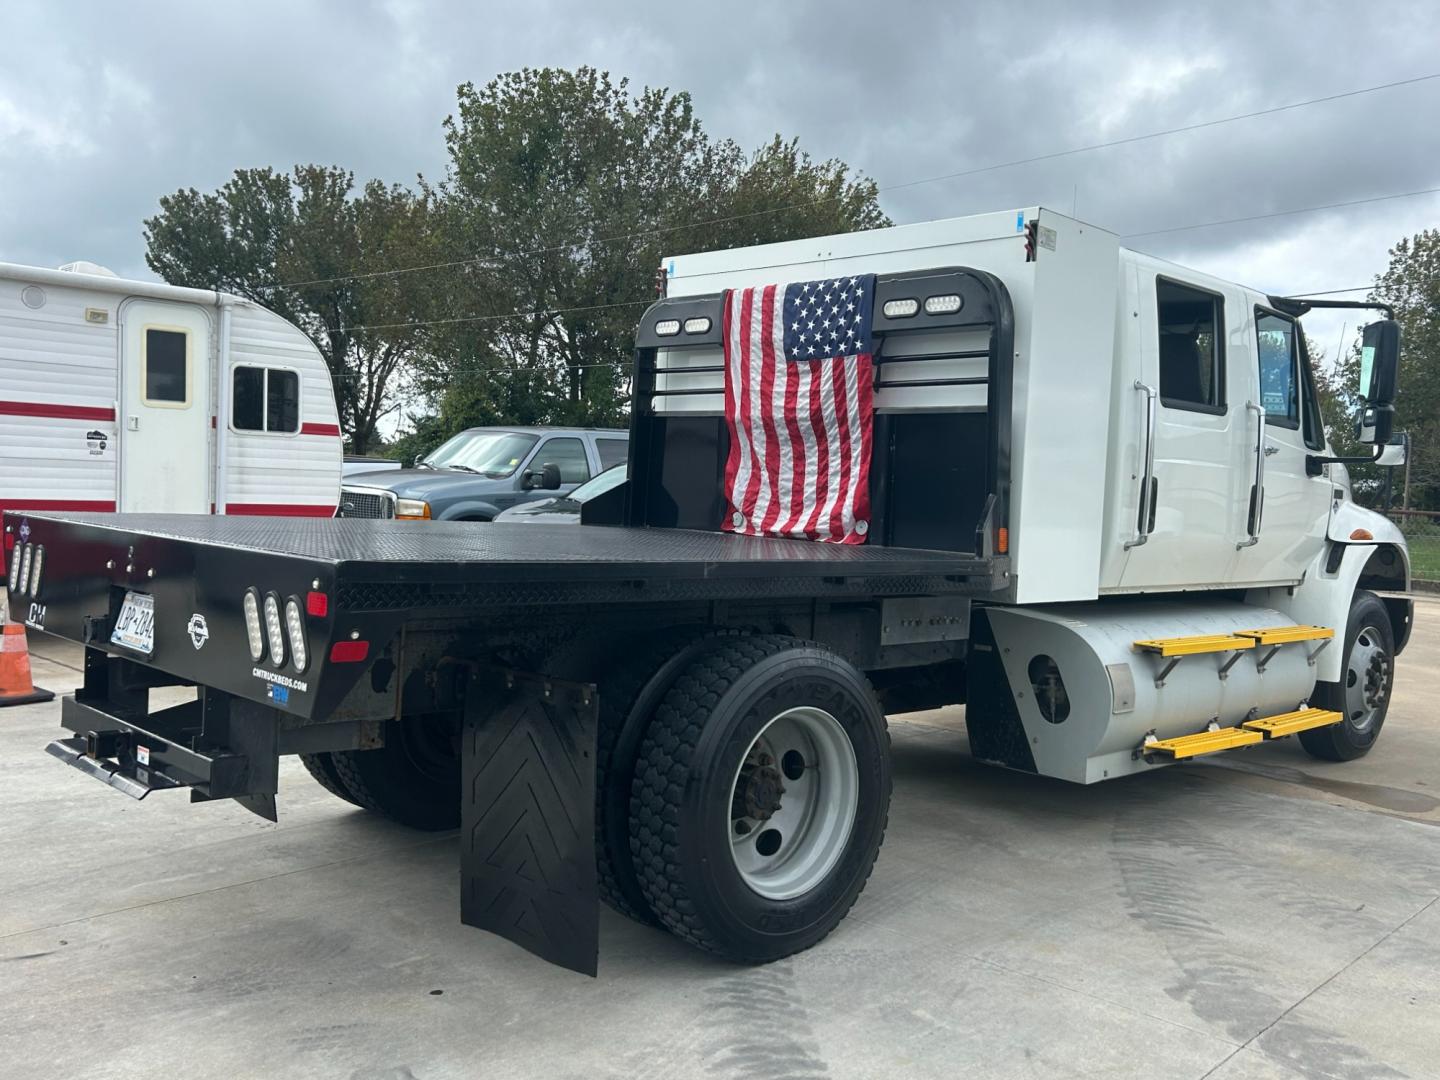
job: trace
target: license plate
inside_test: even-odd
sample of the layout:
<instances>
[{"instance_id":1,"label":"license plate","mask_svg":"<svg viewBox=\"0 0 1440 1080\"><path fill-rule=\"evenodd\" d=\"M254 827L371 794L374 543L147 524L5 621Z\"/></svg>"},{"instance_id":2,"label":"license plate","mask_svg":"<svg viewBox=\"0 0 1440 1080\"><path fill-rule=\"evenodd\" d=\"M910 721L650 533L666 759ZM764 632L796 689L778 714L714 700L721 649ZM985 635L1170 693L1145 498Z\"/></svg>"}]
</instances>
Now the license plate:
<instances>
[{"instance_id":1,"label":"license plate","mask_svg":"<svg viewBox=\"0 0 1440 1080\"><path fill-rule=\"evenodd\" d=\"M153 652L154 626L154 598L150 595L131 591L127 591L121 610L112 630L111 642L147 655Z\"/></svg>"}]
</instances>

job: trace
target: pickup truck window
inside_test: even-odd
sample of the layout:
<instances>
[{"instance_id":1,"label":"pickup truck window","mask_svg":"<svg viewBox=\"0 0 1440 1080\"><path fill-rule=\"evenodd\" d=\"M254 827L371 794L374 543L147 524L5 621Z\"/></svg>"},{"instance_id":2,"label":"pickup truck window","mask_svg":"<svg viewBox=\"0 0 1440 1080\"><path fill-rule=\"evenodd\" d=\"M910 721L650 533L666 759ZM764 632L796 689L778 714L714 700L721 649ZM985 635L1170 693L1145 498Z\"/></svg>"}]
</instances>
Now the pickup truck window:
<instances>
[{"instance_id":1,"label":"pickup truck window","mask_svg":"<svg viewBox=\"0 0 1440 1080\"><path fill-rule=\"evenodd\" d=\"M1267 424L1295 428L1299 426L1299 385L1295 325L1290 319L1264 310L1256 310L1257 351L1259 371L1260 403L1266 411Z\"/></svg>"},{"instance_id":2,"label":"pickup truck window","mask_svg":"<svg viewBox=\"0 0 1440 1080\"><path fill-rule=\"evenodd\" d=\"M480 430L471 430L460 433L448 440L424 459L424 464L437 468L451 468L480 473L493 478L512 476L537 441L536 435L524 433Z\"/></svg>"},{"instance_id":3,"label":"pickup truck window","mask_svg":"<svg viewBox=\"0 0 1440 1080\"><path fill-rule=\"evenodd\" d=\"M583 443L580 439L571 437L559 437L550 439L543 444L535 456L532 467L537 467L551 462L559 467L562 484L581 483L589 479L591 474Z\"/></svg>"},{"instance_id":4,"label":"pickup truck window","mask_svg":"<svg viewBox=\"0 0 1440 1080\"><path fill-rule=\"evenodd\" d=\"M607 470L618 464L626 462L628 458L628 440L619 438L596 438L596 444L601 470Z\"/></svg>"},{"instance_id":5,"label":"pickup truck window","mask_svg":"<svg viewBox=\"0 0 1440 1080\"><path fill-rule=\"evenodd\" d=\"M232 378L232 428L237 431L262 432L293 434L300 428L299 392L299 375L293 371L250 366L236 366Z\"/></svg>"},{"instance_id":6,"label":"pickup truck window","mask_svg":"<svg viewBox=\"0 0 1440 1080\"><path fill-rule=\"evenodd\" d=\"M1157 278L1157 320L1159 331L1159 372L1161 401L1166 407L1218 413L1225 412L1223 296L1161 278Z\"/></svg>"}]
</instances>

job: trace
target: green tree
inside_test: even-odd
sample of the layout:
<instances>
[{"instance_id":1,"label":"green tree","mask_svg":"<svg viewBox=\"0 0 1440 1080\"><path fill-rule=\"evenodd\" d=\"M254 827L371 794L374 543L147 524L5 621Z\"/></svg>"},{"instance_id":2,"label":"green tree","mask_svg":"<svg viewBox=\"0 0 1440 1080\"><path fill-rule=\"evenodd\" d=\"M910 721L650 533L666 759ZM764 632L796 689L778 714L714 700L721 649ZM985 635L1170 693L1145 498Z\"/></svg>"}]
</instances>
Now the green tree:
<instances>
[{"instance_id":1,"label":"green tree","mask_svg":"<svg viewBox=\"0 0 1440 1080\"><path fill-rule=\"evenodd\" d=\"M1370 299L1392 304L1403 331L1396 412L1396 429L1408 432L1411 440L1408 507L1440 510L1440 230L1431 229L1401 240L1389 251L1390 263L1384 272L1378 275ZM1332 442L1338 454L1367 456L1373 449L1356 441L1353 425L1360 405L1358 397L1360 358L1358 339L1347 354L1320 378L1320 399ZM1365 465L1349 467L1358 495L1377 505L1387 470ZM1391 474L1394 504L1406 498L1402 471Z\"/></svg>"},{"instance_id":2,"label":"green tree","mask_svg":"<svg viewBox=\"0 0 1440 1080\"><path fill-rule=\"evenodd\" d=\"M431 294L417 275L397 275L381 272L435 260L432 195L372 181L356 192L352 173L336 167L304 165L284 174L268 168L239 170L218 192L183 189L160 199L160 212L144 222L148 265L170 283L232 292L250 298L295 322L312 338L330 367L342 429L352 450L362 454L376 447L379 421L394 409L398 378L425 344L424 316L434 313Z\"/></svg>"},{"instance_id":3,"label":"green tree","mask_svg":"<svg viewBox=\"0 0 1440 1080\"><path fill-rule=\"evenodd\" d=\"M877 203L875 185L836 161L816 162L793 141L778 137L750 156L729 140L713 141L705 134L688 95L650 87L632 95L627 82L590 68L525 70L500 76L479 89L468 83L459 87L457 110L444 124L450 164L437 196L452 259L465 261L432 277L455 321L435 329L430 356L422 367L422 385L440 402L441 433L486 420L611 424L624 422L634 324L657 290L657 269L666 255L888 225Z\"/></svg>"}]
</instances>

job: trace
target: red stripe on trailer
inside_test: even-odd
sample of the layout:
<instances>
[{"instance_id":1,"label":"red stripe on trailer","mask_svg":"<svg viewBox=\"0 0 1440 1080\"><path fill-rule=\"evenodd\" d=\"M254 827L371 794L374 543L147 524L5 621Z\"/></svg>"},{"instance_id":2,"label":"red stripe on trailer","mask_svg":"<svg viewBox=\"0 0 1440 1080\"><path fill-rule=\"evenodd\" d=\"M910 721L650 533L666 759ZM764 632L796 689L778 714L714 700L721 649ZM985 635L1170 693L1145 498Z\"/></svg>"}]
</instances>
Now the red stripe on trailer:
<instances>
[{"instance_id":1,"label":"red stripe on trailer","mask_svg":"<svg viewBox=\"0 0 1440 1080\"><path fill-rule=\"evenodd\" d=\"M226 515L304 517L334 517L337 507L332 504L258 504L229 502L226 506Z\"/></svg>"},{"instance_id":2,"label":"red stripe on trailer","mask_svg":"<svg viewBox=\"0 0 1440 1080\"><path fill-rule=\"evenodd\" d=\"M311 423L304 423L299 430L301 435L317 435L339 437L341 433L339 427L333 424Z\"/></svg>"},{"instance_id":3,"label":"red stripe on trailer","mask_svg":"<svg viewBox=\"0 0 1440 1080\"><path fill-rule=\"evenodd\" d=\"M28 402L0 401L0 415L7 415L62 419L69 419L113 422L116 418L115 408L111 407L96 407ZM54 508L73 509L67 506Z\"/></svg>"}]
</instances>

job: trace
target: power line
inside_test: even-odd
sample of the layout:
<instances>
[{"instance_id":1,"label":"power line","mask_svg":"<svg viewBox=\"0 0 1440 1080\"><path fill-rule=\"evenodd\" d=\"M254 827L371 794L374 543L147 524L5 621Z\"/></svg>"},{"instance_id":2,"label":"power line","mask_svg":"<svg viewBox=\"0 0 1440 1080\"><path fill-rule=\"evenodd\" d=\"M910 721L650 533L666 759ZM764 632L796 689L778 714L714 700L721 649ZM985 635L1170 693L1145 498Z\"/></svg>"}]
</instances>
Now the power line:
<instances>
[{"instance_id":1,"label":"power line","mask_svg":"<svg viewBox=\"0 0 1440 1080\"><path fill-rule=\"evenodd\" d=\"M1122 239L1161 235L1231 224L1251 222L1305 213L1362 205L1384 201L1414 197L1440 192L1440 186L1416 191L1383 195L1316 206L1277 211L1263 214L1179 226L1123 235Z\"/></svg>"},{"instance_id":2,"label":"power line","mask_svg":"<svg viewBox=\"0 0 1440 1080\"><path fill-rule=\"evenodd\" d=\"M1437 72L1258 110L1018 159L994 163L965 170L877 187L879 193L962 178L1022 165L1031 164L1213 127L1439 79ZM359 280L468 266L494 265L500 259L521 259L565 250L578 245L564 244L517 252L488 255L387 270L373 271L264 286L266 291ZM818 205L829 200L815 199L779 207L689 222L679 225L622 233L589 241L589 247L643 237L654 237L678 231L760 217Z\"/></svg>"}]
</instances>

